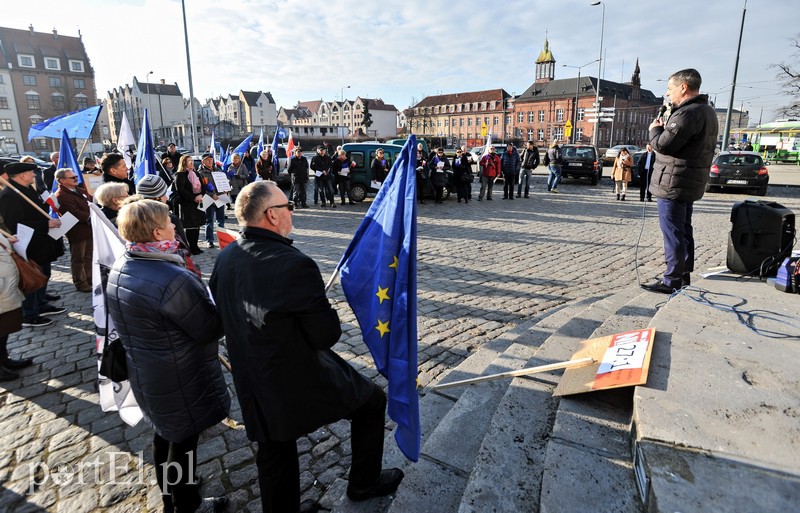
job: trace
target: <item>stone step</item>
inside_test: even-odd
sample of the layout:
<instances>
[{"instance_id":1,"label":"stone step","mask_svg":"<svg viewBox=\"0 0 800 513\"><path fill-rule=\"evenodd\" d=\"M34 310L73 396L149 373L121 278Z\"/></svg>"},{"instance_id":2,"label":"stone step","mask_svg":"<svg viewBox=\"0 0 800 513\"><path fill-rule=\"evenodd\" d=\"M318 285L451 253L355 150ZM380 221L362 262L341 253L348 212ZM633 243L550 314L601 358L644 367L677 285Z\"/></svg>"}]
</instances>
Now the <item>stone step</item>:
<instances>
[{"instance_id":1,"label":"stone step","mask_svg":"<svg viewBox=\"0 0 800 513\"><path fill-rule=\"evenodd\" d=\"M461 513L492 511L538 511L541 496L549 482L542 477L547 471L558 471L559 467L553 465L555 458L561 456L561 447L550 448L550 441L558 418L560 401L552 395L562 370L549 373L514 379L501 400L487 430L457 511ZM589 305L581 314L572 318L546 340L525 366L532 366L568 360L581 342L589 337L630 300L631 292L626 290ZM563 426L570 419L563 415ZM549 456L551 460L550 467L547 462Z\"/></svg>"},{"instance_id":2,"label":"stone step","mask_svg":"<svg viewBox=\"0 0 800 513\"><path fill-rule=\"evenodd\" d=\"M385 445L384 467L402 467L407 474L403 484L394 499L378 499L354 504L342 496L346 482L336 483L326 492L326 498L337 496L333 509L336 513L455 511L461 498L463 489L490 420L510 381L506 379L480 384L424 393L419 401L422 430L422 453L419 462L411 464L399 451L391 433L387 434ZM536 350L552 333L577 317L589 306L600 299L595 297L565 304L525 323L485 345L440 380L444 383L521 368L532 358Z\"/></svg>"}]
</instances>

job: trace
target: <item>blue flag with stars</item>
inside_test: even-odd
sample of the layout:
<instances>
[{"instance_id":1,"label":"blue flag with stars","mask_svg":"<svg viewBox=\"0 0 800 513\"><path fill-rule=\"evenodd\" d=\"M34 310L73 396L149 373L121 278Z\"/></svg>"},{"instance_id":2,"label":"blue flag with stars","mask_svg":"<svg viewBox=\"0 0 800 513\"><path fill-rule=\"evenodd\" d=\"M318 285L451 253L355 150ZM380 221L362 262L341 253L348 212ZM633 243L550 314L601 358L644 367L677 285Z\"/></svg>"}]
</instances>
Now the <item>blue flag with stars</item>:
<instances>
[{"instance_id":1,"label":"blue flag with stars","mask_svg":"<svg viewBox=\"0 0 800 513\"><path fill-rule=\"evenodd\" d=\"M416 389L418 368L417 351L417 282L416 167L416 138L412 134L397 159L338 265L342 289L360 325L364 341L373 356L377 369L388 380L388 416L397 423L395 439L403 454L412 461L417 461L420 453L419 397Z\"/></svg>"},{"instance_id":2,"label":"blue flag with stars","mask_svg":"<svg viewBox=\"0 0 800 513\"><path fill-rule=\"evenodd\" d=\"M137 185L141 179L147 174L158 174L156 167L156 160L153 142L149 124L148 109L144 109L143 122L137 147L136 161L134 165L134 181Z\"/></svg>"}]
</instances>

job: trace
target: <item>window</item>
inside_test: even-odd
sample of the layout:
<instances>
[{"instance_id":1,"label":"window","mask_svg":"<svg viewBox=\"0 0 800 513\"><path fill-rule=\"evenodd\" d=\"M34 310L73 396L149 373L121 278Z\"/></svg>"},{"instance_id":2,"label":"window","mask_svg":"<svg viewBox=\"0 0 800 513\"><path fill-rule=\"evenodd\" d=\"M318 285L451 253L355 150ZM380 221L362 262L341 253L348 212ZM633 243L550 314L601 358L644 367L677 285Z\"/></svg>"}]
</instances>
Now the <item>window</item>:
<instances>
[{"instance_id":1,"label":"window","mask_svg":"<svg viewBox=\"0 0 800 513\"><path fill-rule=\"evenodd\" d=\"M538 118L539 122L544 122L545 120L545 111L543 110L539 110L538 113Z\"/></svg>"},{"instance_id":2,"label":"window","mask_svg":"<svg viewBox=\"0 0 800 513\"><path fill-rule=\"evenodd\" d=\"M559 122L564 120L564 109L559 108L559 109L556 110L556 121L560 121Z\"/></svg>"},{"instance_id":3,"label":"window","mask_svg":"<svg viewBox=\"0 0 800 513\"><path fill-rule=\"evenodd\" d=\"M88 98L84 96L78 95L77 95L75 99L76 103L76 110L80 110L88 108Z\"/></svg>"},{"instance_id":4,"label":"window","mask_svg":"<svg viewBox=\"0 0 800 513\"><path fill-rule=\"evenodd\" d=\"M484 117L484 124L488 126L490 120L488 116Z\"/></svg>"},{"instance_id":5,"label":"window","mask_svg":"<svg viewBox=\"0 0 800 513\"><path fill-rule=\"evenodd\" d=\"M41 108L40 104L39 95L36 93L28 93L24 96L26 97L27 107L30 110L38 110Z\"/></svg>"},{"instance_id":6,"label":"window","mask_svg":"<svg viewBox=\"0 0 800 513\"><path fill-rule=\"evenodd\" d=\"M523 123L524 121L524 113L522 112L518 112L517 115L517 122L519 123Z\"/></svg>"},{"instance_id":7,"label":"window","mask_svg":"<svg viewBox=\"0 0 800 513\"><path fill-rule=\"evenodd\" d=\"M528 121L529 123L533 123L534 121L534 113L535 112L532 111L528 112ZM540 121L542 121L541 118Z\"/></svg>"},{"instance_id":8,"label":"window","mask_svg":"<svg viewBox=\"0 0 800 513\"><path fill-rule=\"evenodd\" d=\"M506 118L505 123L506 121L506 125L511 125L512 118L511 115L507 115Z\"/></svg>"},{"instance_id":9,"label":"window","mask_svg":"<svg viewBox=\"0 0 800 513\"><path fill-rule=\"evenodd\" d=\"M476 116L475 119L475 126L480 126L481 124L480 117Z\"/></svg>"},{"instance_id":10,"label":"window","mask_svg":"<svg viewBox=\"0 0 800 513\"><path fill-rule=\"evenodd\" d=\"M18 65L21 67L31 68L35 67L34 64L34 58L32 55L22 54L18 54Z\"/></svg>"},{"instance_id":11,"label":"window","mask_svg":"<svg viewBox=\"0 0 800 513\"><path fill-rule=\"evenodd\" d=\"M0 131L12 131L13 129L12 123L11 119L0 119Z\"/></svg>"},{"instance_id":12,"label":"window","mask_svg":"<svg viewBox=\"0 0 800 513\"><path fill-rule=\"evenodd\" d=\"M4 78L1 74L0 77L0 84L4 84L5 83L4 80Z\"/></svg>"},{"instance_id":13,"label":"window","mask_svg":"<svg viewBox=\"0 0 800 513\"><path fill-rule=\"evenodd\" d=\"M59 59L50 57L45 57L44 59L45 67L46 69L53 70L60 70L60 63Z\"/></svg>"},{"instance_id":14,"label":"window","mask_svg":"<svg viewBox=\"0 0 800 513\"><path fill-rule=\"evenodd\" d=\"M581 141L583 136L583 128L581 127L582 128L577 128L575 133L576 135L576 141Z\"/></svg>"},{"instance_id":15,"label":"window","mask_svg":"<svg viewBox=\"0 0 800 513\"><path fill-rule=\"evenodd\" d=\"M540 128L537 131L537 140L539 141L543 141L544 139L544 129Z\"/></svg>"},{"instance_id":16,"label":"window","mask_svg":"<svg viewBox=\"0 0 800 513\"><path fill-rule=\"evenodd\" d=\"M353 151L348 156L351 160L351 161L355 163L355 167L359 167L360 168L364 167L365 163L365 156L363 152L357 152Z\"/></svg>"},{"instance_id":17,"label":"window","mask_svg":"<svg viewBox=\"0 0 800 513\"><path fill-rule=\"evenodd\" d=\"M463 107L464 112L469 112L470 110L470 105L468 104L464 104Z\"/></svg>"},{"instance_id":18,"label":"window","mask_svg":"<svg viewBox=\"0 0 800 513\"><path fill-rule=\"evenodd\" d=\"M0 109L9 109L9 105L8 102L7 97L0 97Z\"/></svg>"},{"instance_id":19,"label":"window","mask_svg":"<svg viewBox=\"0 0 800 513\"><path fill-rule=\"evenodd\" d=\"M580 121L584 120L585 114L585 108L579 108L577 111L577 117L578 121Z\"/></svg>"},{"instance_id":20,"label":"window","mask_svg":"<svg viewBox=\"0 0 800 513\"><path fill-rule=\"evenodd\" d=\"M498 116L494 116L492 122L493 120L493 125L495 125L495 126L499 124L499 118Z\"/></svg>"},{"instance_id":21,"label":"window","mask_svg":"<svg viewBox=\"0 0 800 513\"><path fill-rule=\"evenodd\" d=\"M441 127L442 126L441 124L441 120L439 119L438 118L436 125L437 127Z\"/></svg>"},{"instance_id":22,"label":"window","mask_svg":"<svg viewBox=\"0 0 800 513\"><path fill-rule=\"evenodd\" d=\"M29 116L29 121L30 119L31 124L36 124L42 122L44 118L42 116L38 115L31 115L33 116Z\"/></svg>"},{"instance_id":23,"label":"window","mask_svg":"<svg viewBox=\"0 0 800 513\"><path fill-rule=\"evenodd\" d=\"M468 127L472 126L472 118L467 118L467 125Z\"/></svg>"},{"instance_id":24,"label":"window","mask_svg":"<svg viewBox=\"0 0 800 513\"><path fill-rule=\"evenodd\" d=\"M562 139L563 135L563 127L556 127L554 130L554 139L558 140Z\"/></svg>"},{"instance_id":25,"label":"window","mask_svg":"<svg viewBox=\"0 0 800 513\"><path fill-rule=\"evenodd\" d=\"M62 87L62 81L60 77L49 77L49 83L50 87L57 88Z\"/></svg>"},{"instance_id":26,"label":"window","mask_svg":"<svg viewBox=\"0 0 800 513\"><path fill-rule=\"evenodd\" d=\"M74 79L73 81L73 85L75 89L85 89L85 80L83 79Z\"/></svg>"},{"instance_id":27,"label":"window","mask_svg":"<svg viewBox=\"0 0 800 513\"><path fill-rule=\"evenodd\" d=\"M51 96L52 100L53 109L57 111L62 111L66 110L64 95L57 93L55 93Z\"/></svg>"},{"instance_id":28,"label":"window","mask_svg":"<svg viewBox=\"0 0 800 513\"><path fill-rule=\"evenodd\" d=\"M48 148L47 143L47 139L45 138L36 138L31 142L33 142L33 146L35 150L47 150Z\"/></svg>"},{"instance_id":29,"label":"window","mask_svg":"<svg viewBox=\"0 0 800 513\"><path fill-rule=\"evenodd\" d=\"M23 77L23 84L27 86L36 86L37 84L36 76L32 75L24 74Z\"/></svg>"},{"instance_id":30,"label":"window","mask_svg":"<svg viewBox=\"0 0 800 513\"><path fill-rule=\"evenodd\" d=\"M84 72L84 65L83 61L79 60L69 60L69 67L70 71L74 72L78 72L80 73Z\"/></svg>"},{"instance_id":31,"label":"window","mask_svg":"<svg viewBox=\"0 0 800 513\"><path fill-rule=\"evenodd\" d=\"M527 139L529 140L533 140L534 132L534 130L532 129L528 129L527 132Z\"/></svg>"},{"instance_id":32,"label":"window","mask_svg":"<svg viewBox=\"0 0 800 513\"><path fill-rule=\"evenodd\" d=\"M465 119L461 118L459 120L459 125L457 126L462 127L464 126L464 120Z\"/></svg>"}]
</instances>

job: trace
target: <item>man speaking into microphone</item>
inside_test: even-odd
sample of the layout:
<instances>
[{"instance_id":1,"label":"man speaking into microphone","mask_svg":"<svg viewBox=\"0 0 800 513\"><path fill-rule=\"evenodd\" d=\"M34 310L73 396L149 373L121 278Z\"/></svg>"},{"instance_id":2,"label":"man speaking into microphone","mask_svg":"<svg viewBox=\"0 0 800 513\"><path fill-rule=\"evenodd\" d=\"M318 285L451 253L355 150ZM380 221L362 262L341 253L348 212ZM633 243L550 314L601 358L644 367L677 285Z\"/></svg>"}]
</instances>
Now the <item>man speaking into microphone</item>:
<instances>
[{"instance_id":1,"label":"man speaking into microphone","mask_svg":"<svg viewBox=\"0 0 800 513\"><path fill-rule=\"evenodd\" d=\"M667 93L673 109L666 122L660 114L649 126L650 144L657 154L649 191L657 200L660 227L663 234L666 268L662 278L650 284L641 285L645 289L655 292L669 294L690 284L690 275L694 266L694 243L692 223L693 202L702 198L709 175L709 171L717 141L718 123L714 110L708 103L708 95L700 94L701 76L696 69L685 69L670 75L667 86Z\"/></svg>"}]
</instances>

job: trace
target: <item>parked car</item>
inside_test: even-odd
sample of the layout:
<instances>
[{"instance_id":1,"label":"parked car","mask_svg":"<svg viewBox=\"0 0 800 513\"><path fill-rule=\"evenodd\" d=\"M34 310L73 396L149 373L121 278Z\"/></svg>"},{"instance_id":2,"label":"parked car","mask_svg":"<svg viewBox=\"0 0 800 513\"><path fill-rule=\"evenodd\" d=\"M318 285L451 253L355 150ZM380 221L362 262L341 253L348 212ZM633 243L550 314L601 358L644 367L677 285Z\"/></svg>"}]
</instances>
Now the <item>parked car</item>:
<instances>
[{"instance_id":1,"label":"parked car","mask_svg":"<svg viewBox=\"0 0 800 513\"><path fill-rule=\"evenodd\" d=\"M630 154L633 154L641 149L637 146L633 145L616 145L606 150L606 151L602 159L603 164L608 165L613 165L613 163L622 148L627 148Z\"/></svg>"},{"instance_id":2,"label":"parked car","mask_svg":"<svg viewBox=\"0 0 800 513\"><path fill-rule=\"evenodd\" d=\"M402 151L404 146L381 143L347 143L343 147L349 157L355 164L350 175L350 194L353 201L362 202L371 193L376 193L377 189L371 187L371 164L378 148L384 149L384 156L387 160L390 168ZM446 170L446 185L443 191L443 198L447 199L454 189L453 174L451 170ZM435 192L427 182L423 189L423 194L432 197Z\"/></svg>"},{"instance_id":3,"label":"parked car","mask_svg":"<svg viewBox=\"0 0 800 513\"><path fill-rule=\"evenodd\" d=\"M597 185L602 178L602 163L599 159L597 149L593 146L565 144L561 146L562 162L562 176L576 178L588 178L592 185Z\"/></svg>"},{"instance_id":4,"label":"parked car","mask_svg":"<svg viewBox=\"0 0 800 513\"><path fill-rule=\"evenodd\" d=\"M716 156L711 165L708 184L706 186L706 191L711 192L717 189L752 189L758 196L765 196L767 192L769 179L768 170L759 153L746 151L723 151Z\"/></svg>"}]
</instances>

